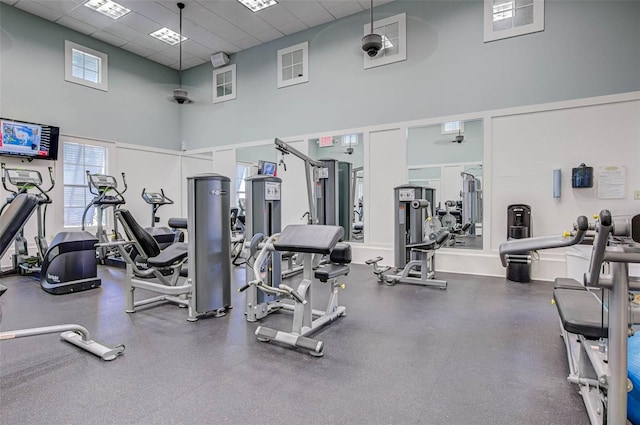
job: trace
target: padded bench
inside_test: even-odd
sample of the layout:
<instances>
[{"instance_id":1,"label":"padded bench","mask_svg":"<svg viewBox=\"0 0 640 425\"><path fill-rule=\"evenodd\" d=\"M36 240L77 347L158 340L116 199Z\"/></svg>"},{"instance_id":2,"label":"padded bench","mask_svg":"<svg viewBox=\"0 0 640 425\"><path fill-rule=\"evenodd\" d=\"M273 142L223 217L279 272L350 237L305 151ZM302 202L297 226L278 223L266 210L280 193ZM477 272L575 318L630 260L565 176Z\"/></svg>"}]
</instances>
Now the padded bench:
<instances>
[{"instance_id":1,"label":"padded bench","mask_svg":"<svg viewBox=\"0 0 640 425\"><path fill-rule=\"evenodd\" d=\"M574 279L570 278L555 278L555 284L554 289L565 289L584 290L588 289L580 282Z\"/></svg>"},{"instance_id":2,"label":"padded bench","mask_svg":"<svg viewBox=\"0 0 640 425\"><path fill-rule=\"evenodd\" d=\"M604 330L602 323L603 318L602 311L602 303L593 292L586 290L580 290L574 287L570 289L560 287L554 290L553 296L560 318L563 328L568 332L581 335L589 339L597 339L608 336L608 329L607 314L604 314Z\"/></svg>"},{"instance_id":3,"label":"padded bench","mask_svg":"<svg viewBox=\"0 0 640 425\"><path fill-rule=\"evenodd\" d=\"M337 243L330 254L330 259L331 263L323 266L315 271L314 277L325 283L340 276L349 274L350 269L348 265L352 260L351 246L345 243Z\"/></svg>"}]
</instances>

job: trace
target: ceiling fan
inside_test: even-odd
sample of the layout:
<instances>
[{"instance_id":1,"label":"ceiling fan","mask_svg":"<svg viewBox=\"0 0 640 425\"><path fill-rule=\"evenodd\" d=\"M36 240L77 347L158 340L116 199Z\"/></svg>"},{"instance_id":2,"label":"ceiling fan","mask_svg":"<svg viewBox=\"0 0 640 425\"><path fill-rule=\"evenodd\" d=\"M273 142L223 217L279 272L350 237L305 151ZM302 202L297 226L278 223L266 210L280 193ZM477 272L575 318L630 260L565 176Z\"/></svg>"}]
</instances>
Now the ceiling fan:
<instances>
[{"instance_id":1,"label":"ceiling fan","mask_svg":"<svg viewBox=\"0 0 640 425\"><path fill-rule=\"evenodd\" d=\"M454 136L456 137L452 139L443 139L435 141L436 144L444 145L452 143L461 144L466 141L465 136L461 134L461 130L459 130L458 135Z\"/></svg>"},{"instance_id":2,"label":"ceiling fan","mask_svg":"<svg viewBox=\"0 0 640 425\"><path fill-rule=\"evenodd\" d=\"M173 90L173 96L169 99L181 105L185 104L194 103L188 96L187 90L182 87L182 23L183 25L182 11L185 7L184 3L179 2L177 5L179 12L180 21L179 26L179 88Z\"/></svg>"}]
</instances>

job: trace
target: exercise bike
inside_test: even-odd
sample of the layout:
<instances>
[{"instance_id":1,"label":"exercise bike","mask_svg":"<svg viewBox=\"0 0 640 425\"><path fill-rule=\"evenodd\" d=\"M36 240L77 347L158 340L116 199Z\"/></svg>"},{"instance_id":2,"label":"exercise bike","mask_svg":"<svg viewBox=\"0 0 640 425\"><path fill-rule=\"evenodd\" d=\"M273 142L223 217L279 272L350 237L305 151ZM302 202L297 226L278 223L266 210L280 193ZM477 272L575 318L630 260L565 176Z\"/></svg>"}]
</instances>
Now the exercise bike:
<instances>
[{"instance_id":1,"label":"exercise bike","mask_svg":"<svg viewBox=\"0 0 640 425\"><path fill-rule=\"evenodd\" d=\"M37 253L33 256L29 254L28 245L22 228L16 237L14 244L14 254L12 258L13 267L12 272L24 275L40 272L44 256L48 248L46 237L46 214L48 205L52 203L51 199L48 194L55 186L52 167L48 167L50 183L50 187L46 190L42 188L43 181L41 173L36 170L7 168L3 162L0 166L2 170L2 186L11 194L0 209L0 215L6 208L18 195L29 192L29 190L36 189L37 207L36 211L37 223L37 234L35 238ZM7 181L14 186L15 191L7 187Z\"/></svg>"}]
</instances>

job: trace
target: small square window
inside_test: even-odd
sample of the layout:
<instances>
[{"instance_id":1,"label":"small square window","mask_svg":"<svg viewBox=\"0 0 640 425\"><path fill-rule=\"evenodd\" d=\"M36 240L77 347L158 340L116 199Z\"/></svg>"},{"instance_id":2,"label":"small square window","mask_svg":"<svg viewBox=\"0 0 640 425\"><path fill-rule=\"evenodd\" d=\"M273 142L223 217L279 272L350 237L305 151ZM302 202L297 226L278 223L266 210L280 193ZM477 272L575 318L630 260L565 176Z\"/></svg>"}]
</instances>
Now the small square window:
<instances>
[{"instance_id":1,"label":"small square window","mask_svg":"<svg viewBox=\"0 0 640 425\"><path fill-rule=\"evenodd\" d=\"M441 124L441 134L456 134L464 132L464 122L460 121L454 121L450 122L445 122Z\"/></svg>"},{"instance_id":2,"label":"small square window","mask_svg":"<svg viewBox=\"0 0 640 425\"><path fill-rule=\"evenodd\" d=\"M70 82L105 91L108 90L107 76L108 68L108 58L106 54L94 50L69 41L65 39L65 80Z\"/></svg>"},{"instance_id":3,"label":"small square window","mask_svg":"<svg viewBox=\"0 0 640 425\"><path fill-rule=\"evenodd\" d=\"M213 83L214 87L213 94L213 103L219 103L236 99L236 64L233 64L226 67L217 69L213 71Z\"/></svg>"},{"instance_id":4,"label":"small square window","mask_svg":"<svg viewBox=\"0 0 640 425\"><path fill-rule=\"evenodd\" d=\"M304 42L284 49L278 50L277 54L278 62L278 69L277 73L278 79L277 84L278 88L286 87L292 85L308 82L308 42Z\"/></svg>"},{"instance_id":5,"label":"small square window","mask_svg":"<svg viewBox=\"0 0 640 425\"><path fill-rule=\"evenodd\" d=\"M406 14L402 13L391 17L374 22L374 33L382 36L383 47L376 56L370 57L363 51L365 69L406 60ZM371 27L369 23L364 26L364 35L369 34Z\"/></svg>"},{"instance_id":6,"label":"small square window","mask_svg":"<svg viewBox=\"0 0 640 425\"><path fill-rule=\"evenodd\" d=\"M542 31L544 30L544 0L484 0L484 41L486 42Z\"/></svg>"}]
</instances>

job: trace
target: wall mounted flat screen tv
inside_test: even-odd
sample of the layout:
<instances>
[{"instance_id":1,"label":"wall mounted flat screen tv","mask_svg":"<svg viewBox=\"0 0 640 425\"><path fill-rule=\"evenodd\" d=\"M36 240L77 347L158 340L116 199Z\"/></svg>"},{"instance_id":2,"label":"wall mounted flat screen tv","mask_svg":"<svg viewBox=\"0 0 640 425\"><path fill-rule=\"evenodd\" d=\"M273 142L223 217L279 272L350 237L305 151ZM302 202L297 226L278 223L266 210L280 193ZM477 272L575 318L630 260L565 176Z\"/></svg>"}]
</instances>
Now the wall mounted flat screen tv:
<instances>
[{"instance_id":1,"label":"wall mounted flat screen tv","mask_svg":"<svg viewBox=\"0 0 640 425\"><path fill-rule=\"evenodd\" d=\"M0 155L24 157L34 159L43 159L56 160L58 151L59 127L52 126L3 118L0 118Z\"/></svg>"}]
</instances>

